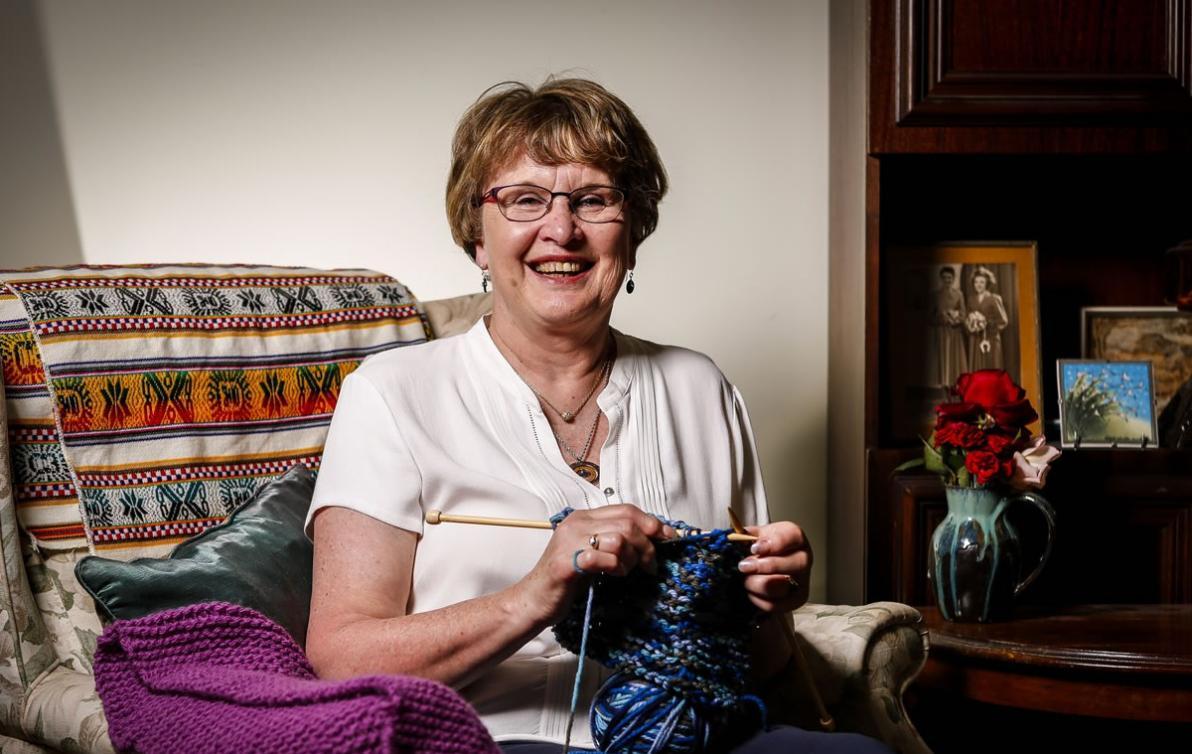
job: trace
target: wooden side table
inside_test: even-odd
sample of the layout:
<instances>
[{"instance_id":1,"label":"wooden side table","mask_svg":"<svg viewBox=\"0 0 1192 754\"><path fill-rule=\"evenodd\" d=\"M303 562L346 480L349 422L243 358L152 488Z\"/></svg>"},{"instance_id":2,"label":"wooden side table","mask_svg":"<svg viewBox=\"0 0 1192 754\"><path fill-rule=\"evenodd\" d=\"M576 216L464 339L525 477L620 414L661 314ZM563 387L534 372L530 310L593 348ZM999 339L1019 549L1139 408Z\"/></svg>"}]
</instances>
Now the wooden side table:
<instances>
[{"instance_id":1,"label":"wooden side table","mask_svg":"<svg viewBox=\"0 0 1192 754\"><path fill-rule=\"evenodd\" d=\"M954 623L943 620L935 607L919 607L929 632L929 660L916 683L984 703L1073 715L1129 720L1192 723L1192 604L1174 605L1089 605L1072 607L1018 608L1014 620L991 624Z\"/></svg>"}]
</instances>

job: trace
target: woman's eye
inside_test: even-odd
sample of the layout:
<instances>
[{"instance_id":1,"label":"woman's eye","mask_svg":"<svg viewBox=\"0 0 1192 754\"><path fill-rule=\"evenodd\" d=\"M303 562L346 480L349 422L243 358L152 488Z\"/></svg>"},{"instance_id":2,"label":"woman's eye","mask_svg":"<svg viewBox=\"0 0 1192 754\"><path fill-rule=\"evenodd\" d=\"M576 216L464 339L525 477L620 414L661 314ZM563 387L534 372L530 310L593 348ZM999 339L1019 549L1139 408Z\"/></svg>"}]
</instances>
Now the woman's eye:
<instances>
[{"instance_id":1,"label":"woman's eye","mask_svg":"<svg viewBox=\"0 0 1192 754\"><path fill-rule=\"evenodd\" d=\"M576 206L599 207L603 207L608 203L604 197L598 194L586 194L577 199Z\"/></svg>"},{"instance_id":2,"label":"woman's eye","mask_svg":"<svg viewBox=\"0 0 1192 754\"><path fill-rule=\"evenodd\" d=\"M514 196L510 204L523 207L538 207L545 203L541 195L531 193L523 193Z\"/></svg>"}]
</instances>

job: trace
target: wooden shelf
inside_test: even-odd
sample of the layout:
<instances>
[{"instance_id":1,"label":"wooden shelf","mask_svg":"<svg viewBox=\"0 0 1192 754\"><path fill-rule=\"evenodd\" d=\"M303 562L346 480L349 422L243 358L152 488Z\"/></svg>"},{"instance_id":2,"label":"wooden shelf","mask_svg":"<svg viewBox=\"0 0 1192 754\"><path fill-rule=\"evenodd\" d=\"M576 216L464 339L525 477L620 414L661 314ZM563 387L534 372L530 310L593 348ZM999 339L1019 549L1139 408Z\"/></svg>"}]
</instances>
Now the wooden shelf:
<instances>
[{"instance_id":1,"label":"wooden shelf","mask_svg":"<svg viewBox=\"0 0 1192 754\"><path fill-rule=\"evenodd\" d=\"M919 682L923 685L954 692L974 701L1075 715L1140 720L1192 723L1192 605L1086 605L1063 608L1029 608L1018 611L1013 620L987 624L953 623L943 620L935 608L921 608L931 641L930 663Z\"/></svg>"}]
</instances>

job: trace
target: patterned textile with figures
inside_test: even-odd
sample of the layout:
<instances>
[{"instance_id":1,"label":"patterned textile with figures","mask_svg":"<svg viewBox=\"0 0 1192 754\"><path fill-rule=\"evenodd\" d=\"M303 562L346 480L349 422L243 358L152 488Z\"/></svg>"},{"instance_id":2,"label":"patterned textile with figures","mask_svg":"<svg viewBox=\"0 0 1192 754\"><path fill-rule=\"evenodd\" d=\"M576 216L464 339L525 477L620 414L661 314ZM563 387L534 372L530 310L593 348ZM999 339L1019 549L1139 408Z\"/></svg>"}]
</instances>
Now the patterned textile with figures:
<instances>
[{"instance_id":1,"label":"patterned textile with figures","mask_svg":"<svg viewBox=\"0 0 1192 754\"><path fill-rule=\"evenodd\" d=\"M391 277L365 270L323 270L271 267L174 265L134 267L79 267L0 273L0 353L6 390L15 496L21 522L39 544L52 550L87 546L117 558L162 555L170 546L218 522L259 487L299 462L315 470L343 378L371 353L426 340L429 333L420 306L406 288Z\"/></svg>"}]
</instances>

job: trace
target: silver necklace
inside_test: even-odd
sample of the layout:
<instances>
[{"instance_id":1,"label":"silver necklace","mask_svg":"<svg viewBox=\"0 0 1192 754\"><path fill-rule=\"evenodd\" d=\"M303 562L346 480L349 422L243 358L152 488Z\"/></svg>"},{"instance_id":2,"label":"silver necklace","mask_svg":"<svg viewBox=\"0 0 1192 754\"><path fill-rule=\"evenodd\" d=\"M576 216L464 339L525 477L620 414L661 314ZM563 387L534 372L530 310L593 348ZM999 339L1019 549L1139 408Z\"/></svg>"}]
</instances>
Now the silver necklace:
<instances>
[{"instance_id":1,"label":"silver necklace","mask_svg":"<svg viewBox=\"0 0 1192 754\"><path fill-rule=\"evenodd\" d=\"M595 485L599 480L599 465L595 463L585 460L591 448L599 422L601 412L597 409L582 452L578 454L569 446L551 425L551 429L559 445L566 453L574 458L574 462L567 464L578 476Z\"/></svg>"},{"instance_id":2,"label":"silver necklace","mask_svg":"<svg viewBox=\"0 0 1192 754\"><path fill-rule=\"evenodd\" d=\"M596 410L592 424L589 429L583 452L577 454L562 438L548 419L548 424L560 448L575 459L569 466L576 474L590 483L595 484L599 481L599 465L585 459L591 448L602 411ZM569 423L573 422L577 413L585 406L597 389L610 374L615 354L610 341L610 352L603 364L588 394L574 412L561 412L534 388L517 369L510 364L515 373L539 400L557 413L564 422ZM502 338L492 330L490 325L489 334L509 348Z\"/></svg>"},{"instance_id":3,"label":"silver necklace","mask_svg":"<svg viewBox=\"0 0 1192 754\"><path fill-rule=\"evenodd\" d=\"M589 401L604 378L608 366L610 362L607 358L605 362L588 392L576 408L572 411L561 411L543 395L536 390L528 381L523 380L539 400L554 411L564 423L572 423Z\"/></svg>"},{"instance_id":4,"label":"silver necklace","mask_svg":"<svg viewBox=\"0 0 1192 754\"><path fill-rule=\"evenodd\" d=\"M560 410L542 394L515 368L514 370L535 396L544 404L557 414L561 420L568 424L572 423L589 401L606 376L613 358L610 352L597 375L588 392L573 411ZM508 345L500 336L493 332L490 325L489 332L509 349Z\"/></svg>"}]
</instances>

